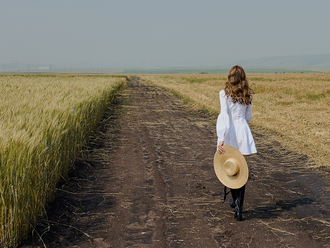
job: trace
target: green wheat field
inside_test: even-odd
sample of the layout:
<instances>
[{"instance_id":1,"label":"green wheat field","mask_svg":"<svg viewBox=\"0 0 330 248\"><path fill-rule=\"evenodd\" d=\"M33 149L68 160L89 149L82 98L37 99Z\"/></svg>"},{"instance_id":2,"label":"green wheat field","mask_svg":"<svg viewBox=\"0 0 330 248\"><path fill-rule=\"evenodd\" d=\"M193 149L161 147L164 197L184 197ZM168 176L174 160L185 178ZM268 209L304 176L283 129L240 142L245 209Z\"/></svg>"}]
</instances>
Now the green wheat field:
<instances>
[{"instance_id":1,"label":"green wheat field","mask_svg":"<svg viewBox=\"0 0 330 248\"><path fill-rule=\"evenodd\" d=\"M40 216L44 214L47 202L52 198L57 183L61 177L65 177L68 170L83 148L88 137L99 122L103 114L114 98L117 91L126 85L126 78L107 76L53 75L0 75L0 89L1 93L0 106L0 190L1 201L0 210L0 247L7 247L15 246L24 238Z\"/></svg>"}]
</instances>

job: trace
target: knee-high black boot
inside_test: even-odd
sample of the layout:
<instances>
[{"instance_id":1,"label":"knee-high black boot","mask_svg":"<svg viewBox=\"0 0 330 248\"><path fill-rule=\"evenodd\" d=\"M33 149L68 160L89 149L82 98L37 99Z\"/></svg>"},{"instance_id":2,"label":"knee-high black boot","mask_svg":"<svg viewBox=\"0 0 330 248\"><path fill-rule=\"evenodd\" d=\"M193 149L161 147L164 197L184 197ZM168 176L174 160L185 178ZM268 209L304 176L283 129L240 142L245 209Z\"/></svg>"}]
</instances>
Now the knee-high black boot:
<instances>
[{"instance_id":1,"label":"knee-high black boot","mask_svg":"<svg viewBox=\"0 0 330 248\"><path fill-rule=\"evenodd\" d=\"M232 197L232 199L229 199L229 203L232 208L235 208L236 205L237 193L238 190L236 189L230 189Z\"/></svg>"},{"instance_id":2,"label":"knee-high black boot","mask_svg":"<svg viewBox=\"0 0 330 248\"><path fill-rule=\"evenodd\" d=\"M237 190L236 195L237 198L236 199L235 213L234 217L239 221L243 220L242 219L242 214L243 206L245 191L245 184L243 187Z\"/></svg>"}]
</instances>

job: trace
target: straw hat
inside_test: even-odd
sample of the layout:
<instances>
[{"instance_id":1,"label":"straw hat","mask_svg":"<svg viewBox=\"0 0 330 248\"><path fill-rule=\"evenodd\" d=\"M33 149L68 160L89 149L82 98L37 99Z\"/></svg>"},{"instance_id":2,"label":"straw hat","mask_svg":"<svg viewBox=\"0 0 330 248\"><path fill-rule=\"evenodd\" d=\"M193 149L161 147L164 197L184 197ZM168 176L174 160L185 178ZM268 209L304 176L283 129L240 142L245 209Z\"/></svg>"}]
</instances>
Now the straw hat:
<instances>
[{"instance_id":1,"label":"straw hat","mask_svg":"<svg viewBox=\"0 0 330 248\"><path fill-rule=\"evenodd\" d=\"M216 175L222 184L231 189L236 189L240 188L245 185L248 179L248 167L246 161L244 157L239 150L232 146L224 145L225 153L221 154L216 151L214 158L214 167Z\"/></svg>"}]
</instances>

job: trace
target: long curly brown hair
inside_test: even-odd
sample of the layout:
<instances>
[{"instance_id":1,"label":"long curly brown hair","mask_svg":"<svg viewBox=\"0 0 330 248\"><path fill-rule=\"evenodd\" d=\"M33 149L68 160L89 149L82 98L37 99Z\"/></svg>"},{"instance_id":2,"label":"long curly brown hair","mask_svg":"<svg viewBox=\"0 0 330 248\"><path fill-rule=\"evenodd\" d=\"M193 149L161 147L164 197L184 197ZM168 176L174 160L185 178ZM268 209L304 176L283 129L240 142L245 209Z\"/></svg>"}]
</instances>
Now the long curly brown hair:
<instances>
[{"instance_id":1,"label":"long curly brown hair","mask_svg":"<svg viewBox=\"0 0 330 248\"><path fill-rule=\"evenodd\" d=\"M231 97L233 102L235 103L237 102L244 105L248 105L251 104L252 100L252 94L254 93L250 87L249 86L248 80L246 79L246 75L244 70L241 66L235 65L237 66L233 66L229 72L225 87L225 93L226 95Z\"/></svg>"}]
</instances>

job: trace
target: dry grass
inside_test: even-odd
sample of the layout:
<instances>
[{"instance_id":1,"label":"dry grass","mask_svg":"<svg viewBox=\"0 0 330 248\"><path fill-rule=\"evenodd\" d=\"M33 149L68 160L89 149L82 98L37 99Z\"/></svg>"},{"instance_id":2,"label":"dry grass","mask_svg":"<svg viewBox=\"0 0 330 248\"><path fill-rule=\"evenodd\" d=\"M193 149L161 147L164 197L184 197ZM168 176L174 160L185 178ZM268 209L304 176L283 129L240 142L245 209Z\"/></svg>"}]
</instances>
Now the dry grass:
<instances>
[{"instance_id":1,"label":"dry grass","mask_svg":"<svg viewBox=\"0 0 330 248\"><path fill-rule=\"evenodd\" d=\"M44 76L32 75L2 75L0 79L0 89L1 93L0 108L0 191L0 247L16 246L20 239L25 236L40 215L45 212L45 205L51 197L60 178L65 176L69 168L82 149L88 136L99 122L104 112L114 98L116 91L126 83L126 79L107 76L75 76L53 75Z\"/></svg>"},{"instance_id":2,"label":"dry grass","mask_svg":"<svg viewBox=\"0 0 330 248\"><path fill-rule=\"evenodd\" d=\"M308 155L311 160L318 167L329 168L330 154L329 155L330 137L329 126L330 108L330 76L328 73L316 74L249 74L248 79L252 88L255 92L253 104L253 112L254 116L250 124L256 130L274 133L273 139L282 143L287 149ZM142 75L141 79L170 90L198 108L206 109L215 114L218 114L220 109L218 92L224 88L225 82L227 78L227 74L197 75L187 74L185 75Z\"/></svg>"}]
</instances>

